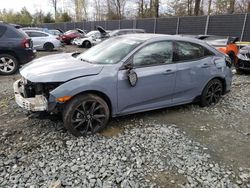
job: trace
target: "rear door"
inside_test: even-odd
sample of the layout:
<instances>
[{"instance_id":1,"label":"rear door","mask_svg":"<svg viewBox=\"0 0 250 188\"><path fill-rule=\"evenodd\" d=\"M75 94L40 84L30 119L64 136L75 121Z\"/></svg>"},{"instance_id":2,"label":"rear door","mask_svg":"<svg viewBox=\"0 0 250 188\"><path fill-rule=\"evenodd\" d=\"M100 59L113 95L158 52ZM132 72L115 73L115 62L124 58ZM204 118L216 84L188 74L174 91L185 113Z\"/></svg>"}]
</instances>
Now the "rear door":
<instances>
[{"instance_id":1,"label":"rear door","mask_svg":"<svg viewBox=\"0 0 250 188\"><path fill-rule=\"evenodd\" d=\"M174 43L175 45L175 52L174 61L177 65L176 83L175 94L173 99L173 103L176 104L190 102L197 96L200 95L204 87L208 81L212 78L213 70L215 66L214 61L214 54L204 47L198 44L194 43L181 41L178 41Z\"/></svg>"}]
</instances>

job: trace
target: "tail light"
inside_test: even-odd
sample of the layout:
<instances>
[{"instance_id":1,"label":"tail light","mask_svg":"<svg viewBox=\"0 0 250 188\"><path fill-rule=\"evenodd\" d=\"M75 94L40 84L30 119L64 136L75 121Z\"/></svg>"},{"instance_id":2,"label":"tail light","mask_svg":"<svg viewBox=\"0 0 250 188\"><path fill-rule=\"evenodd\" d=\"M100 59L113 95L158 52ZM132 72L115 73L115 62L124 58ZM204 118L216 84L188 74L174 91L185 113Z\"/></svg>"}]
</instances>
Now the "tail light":
<instances>
[{"instance_id":1,"label":"tail light","mask_svg":"<svg viewBox=\"0 0 250 188\"><path fill-rule=\"evenodd\" d=\"M26 48L30 48L30 39L25 38L25 40L24 38L21 42L22 47Z\"/></svg>"}]
</instances>

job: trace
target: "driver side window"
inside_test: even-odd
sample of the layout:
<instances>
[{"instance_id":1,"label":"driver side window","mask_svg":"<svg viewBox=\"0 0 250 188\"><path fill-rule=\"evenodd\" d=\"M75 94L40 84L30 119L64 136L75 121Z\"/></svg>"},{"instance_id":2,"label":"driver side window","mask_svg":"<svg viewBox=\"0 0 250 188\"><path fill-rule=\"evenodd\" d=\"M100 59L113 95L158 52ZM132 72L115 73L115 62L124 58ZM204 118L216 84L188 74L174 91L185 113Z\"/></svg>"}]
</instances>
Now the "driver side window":
<instances>
[{"instance_id":1,"label":"driver side window","mask_svg":"<svg viewBox=\"0 0 250 188\"><path fill-rule=\"evenodd\" d=\"M144 47L138 52L134 55L133 59L133 63L135 67L148 66L158 65L169 64L173 62L173 47L172 42L168 41L160 41L162 42L158 42L151 44L150 44Z\"/></svg>"}]
</instances>

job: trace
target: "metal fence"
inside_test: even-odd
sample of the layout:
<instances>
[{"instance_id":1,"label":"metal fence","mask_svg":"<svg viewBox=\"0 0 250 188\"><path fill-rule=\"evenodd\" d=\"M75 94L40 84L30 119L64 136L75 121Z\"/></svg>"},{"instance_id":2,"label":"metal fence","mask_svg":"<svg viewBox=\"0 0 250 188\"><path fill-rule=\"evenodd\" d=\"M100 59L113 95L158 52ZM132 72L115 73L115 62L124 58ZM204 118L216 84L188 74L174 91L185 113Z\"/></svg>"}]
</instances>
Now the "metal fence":
<instances>
[{"instance_id":1,"label":"metal fence","mask_svg":"<svg viewBox=\"0 0 250 188\"><path fill-rule=\"evenodd\" d=\"M95 29L95 26L99 25L108 30L120 29L127 28L134 28L145 29L149 33L175 34L205 34L227 36L235 36L239 37L242 41L250 41L250 14L232 14L230 15L199 16L180 17L162 18L153 19L155 18L146 19L126 20L95 21L77 22L52 23L48 24L41 24L36 26L42 27L46 27L50 29L55 29L59 28L65 31L71 29L78 28L90 31Z\"/></svg>"}]
</instances>

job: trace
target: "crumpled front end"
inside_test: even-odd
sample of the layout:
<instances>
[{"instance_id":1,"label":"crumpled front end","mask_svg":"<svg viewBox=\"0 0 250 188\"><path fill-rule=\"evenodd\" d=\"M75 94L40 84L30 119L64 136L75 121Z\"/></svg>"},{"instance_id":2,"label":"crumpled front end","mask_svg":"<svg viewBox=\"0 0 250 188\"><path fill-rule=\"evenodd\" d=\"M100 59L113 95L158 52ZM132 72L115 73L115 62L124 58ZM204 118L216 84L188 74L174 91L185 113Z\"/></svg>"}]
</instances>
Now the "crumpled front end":
<instances>
[{"instance_id":1,"label":"crumpled front end","mask_svg":"<svg viewBox=\"0 0 250 188\"><path fill-rule=\"evenodd\" d=\"M58 83L48 84L37 83L33 83L23 78L21 79L16 81L13 85L16 103L22 108L28 111L35 112L49 111L50 112L54 110L56 101L50 101L51 97L49 93L53 89L58 86Z\"/></svg>"},{"instance_id":2,"label":"crumpled front end","mask_svg":"<svg viewBox=\"0 0 250 188\"><path fill-rule=\"evenodd\" d=\"M250 71L250 46L245 46L247 47L243 47L239 52L237 56L238 57L238 61L236 65L236 68L243 70L247 70Z\"/></svg>"}]
</instances>

